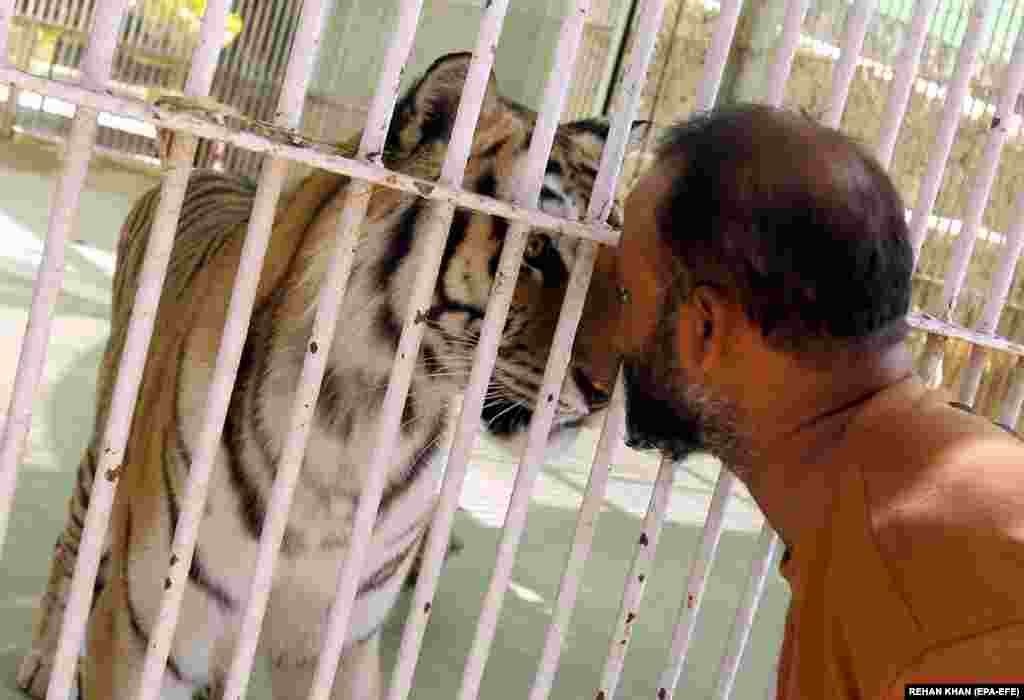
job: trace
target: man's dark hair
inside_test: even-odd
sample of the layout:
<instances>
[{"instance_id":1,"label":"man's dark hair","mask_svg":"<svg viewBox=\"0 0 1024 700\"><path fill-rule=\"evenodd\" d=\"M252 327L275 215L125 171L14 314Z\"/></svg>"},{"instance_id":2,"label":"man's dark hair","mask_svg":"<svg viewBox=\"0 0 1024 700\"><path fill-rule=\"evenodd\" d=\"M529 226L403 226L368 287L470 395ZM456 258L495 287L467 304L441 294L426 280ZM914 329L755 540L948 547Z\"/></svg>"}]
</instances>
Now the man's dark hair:
<instances>
[{"instance_id":1,"label":"man's dark hair","mask_svg":"<svg viewBox=\"0 0 1024 700\"><path fill-rule=\"evenodd\" d=\"M690 287L703 283L715 285L733 295L774 346L797 351L816 348L886 346L902 340L907 330L904 318L909 308L913 259L903 201L887 174L873 157L845 135L797 114L765 106L747 104L706 112L668 130L659 151L659 166L675 179L656 213L660 238L671 247Z\"/></svg>"}]
</instances>

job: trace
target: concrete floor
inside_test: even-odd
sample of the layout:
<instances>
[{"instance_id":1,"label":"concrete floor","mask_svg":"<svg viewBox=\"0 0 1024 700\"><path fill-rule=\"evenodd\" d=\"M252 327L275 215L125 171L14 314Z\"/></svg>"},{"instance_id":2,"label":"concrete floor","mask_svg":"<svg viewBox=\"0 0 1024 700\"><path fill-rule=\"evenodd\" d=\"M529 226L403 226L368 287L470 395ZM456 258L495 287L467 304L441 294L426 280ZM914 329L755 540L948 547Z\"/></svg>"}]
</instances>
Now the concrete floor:
<instances>
[{"instance_id":1,"label":"concrete floor","mask_svg":"<svg viewBox=\"0 0 1024 700\"><path fill-rule=\"evenodd\" d=\"M154 181L111 164L93 164L68 256L65 278L25 458L21 465L16 500L0 571L0 700L22 698L13 682L16 665L29 640L36 598L44 585L52 544L64 521L66 501L92 419L95 372L107 336L113 241L132 200ZM586 434L574 453L542 469L480 695L489 698L524 698L533 680L598 435ZM476 450L461 502L466 509L454 526L467 545L462 554L450 561L441 582L414 683L414 699L455 697L492 566L519 458L481 447ZM625 451L620 464L616 464L551 697L593 697L619 606L622 589L656 470L656 458ZM60 164L54 152L37 144L0 142L0 395L0 410L6 410ZM668 517L619 688L620 698L654 697L689 568L718 469L716 462L697 458L681 469L672 493ZM700 627L680 684L679 698L709 697L736 607L744 589L761 517L745 493L731 500L717 562L711 574ZM789 592L773 567L733 696L741 699L765 697L772 683ZM385 664L388 671L395 656L408 601L405 596L385 632ZM269 698L265 676L260 670L251 685L250 698Z\"/></svg>"}]
</instances>

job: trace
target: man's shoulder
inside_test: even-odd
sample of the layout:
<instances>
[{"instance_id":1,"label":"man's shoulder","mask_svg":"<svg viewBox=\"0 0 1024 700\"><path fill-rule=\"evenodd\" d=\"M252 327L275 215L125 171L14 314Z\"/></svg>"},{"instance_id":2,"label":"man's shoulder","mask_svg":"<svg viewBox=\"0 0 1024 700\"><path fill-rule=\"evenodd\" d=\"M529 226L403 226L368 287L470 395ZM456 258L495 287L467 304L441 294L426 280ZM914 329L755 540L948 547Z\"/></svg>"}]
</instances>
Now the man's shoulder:
<instances>
[{"instance_id":1,"label":"man's shoulder","mask_svg":"<svg viewBox=\"0 0 1024 700\"><path fill-rule=\"evenodd\" d=\"M1024 589L1018 583L1024 559L1024 442L985 418L950 404L940 393L911 391L904 406L898 400L863 424L855 440L862 443L857 461L863 476L869 528L894 583L926 634L938 639L980 630L1015 619L1024 620Z\"/></svg>"}]
</instances>

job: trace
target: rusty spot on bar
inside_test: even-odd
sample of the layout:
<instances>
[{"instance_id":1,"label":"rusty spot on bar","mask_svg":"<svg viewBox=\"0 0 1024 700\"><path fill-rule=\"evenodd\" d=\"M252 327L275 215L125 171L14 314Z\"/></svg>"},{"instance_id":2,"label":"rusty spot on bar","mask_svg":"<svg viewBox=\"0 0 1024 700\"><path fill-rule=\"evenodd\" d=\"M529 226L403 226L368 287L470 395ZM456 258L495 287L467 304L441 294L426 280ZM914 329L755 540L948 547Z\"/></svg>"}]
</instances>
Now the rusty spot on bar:
<instances>
[{"instance_id":1,"label":"rusty spot on bar","mask_svg":"<svg viewBox=\"0 0 1024 700\"><path fill-rule=\"evenodd\" d=\"M998 116L994 116L991 123L991 127L989 128L993 129L998 128L1002 121L1000 117Z\"/></svg>"},{"instance_id":2,"label":"rusty spot on bar","mask_svg":"<svg viewBox=\"0 0 1024 700\"><path fill-rule=\"evenodd\" d=\"M639 539L639 545L642 546L646 546L650 543L649 542L648 538L645 532L642 532Z\"/></svg>"},{"instance_id":3,"label":"rusty spot on bar","mask_svg":"<svg viewBox=\"0 0 1024 700\"><path fill-rule=\"evenodd\" d=\"M690 593L689 595L688 593L687 603L687 607L691 609L694 607L696 599L694 594Z\"/></svg>"},{"instance_id":4,"label":"rusty spot on bar","mask_svg":"<svg viewBox=\"0 0 1024 700\"><path fill-rule=\"evenodd\" d=\"M164 585L164 589L166 590L170 588L172 584L171 580L168 576L165 580Z\"/></svg>"},{"instance_id":5,"label":"rusty spot on bar","mask_svg":"<svg viewBox=\"0 0 1024 700\"><path fill-rule=\"evenodd\" d=\"M414 323L417 324L425 323L428 319L427 314L420 310L417 310L414 319Z\"/></svg>"},{"instance_id":6,"label":"rusty spot on bar","mask_svg":"<svg viewBox=\"0 0 1024 700\"><path fill-rule=\"evenodd\" d=\"M667 690L663 687L658 690L657 694L658 700L665 700L667 696Z\"/></svg>"},{"instance_id":7,"label":"rusty spot on bar","mask_svg":"<svg viewBox=\"0 0 1024 700\"><path fill-rule=\"evenodd\" d=\"M629 612L626 619L625 624L628 625L632 623L636 618L636 614L633 612Z\"/></svg>"},{"instance_id":8,"label":"rusty spot on bar","mask_svg":"<svg viewBox=\"0 0 1024 700\"><path fill-rule=\"evenodd\" d=\"M424 604L424 611L425 613L429 613L431 609L431 604L432 603L428 602Z\"/></svg>"},{"instance_id":9,"label":"rusty spot on bar","mask_svg":"<svg viewBox=\"0 0 1024 700\"><path fill-rule=\"evenodd\" d=\"M599 690L597 694L595 700L605 700L606 696L605 692L603 690Z\"/></svg>"},{"instance_id":10,"label":"rusty spot on bar","mask_svg":"<svg viewBox=\"0 0 1024 700\"><path fill-rule=\"evenodd\" d=\"M310 343L310 347L309 347L311 354L316 354L318 350L318 345L315 341Z\"/></svg>"},{"instance_id":11,"label":"rusty spot on bar","mask_svg":"<svg viewBox=\"0 0 1024 700\"><path fill-rule=\"evenodd\" d=\"M639 574L638 577L637 576L639 582L642 583L645 581L645 575L643 574Z\"/></svg>"},{"instance_id":12,"label":"rusty spot on bar","mask_svg":"<svg viewBox=\"0 0 1024 700\"><path fill-rule=\"evenodd\" d=\"M108 469L105 475L108 482L114 482L120 475L121 469L121 465L118 465L112 469Z\"/></svg>"},{"instance_id":13,"label":"rusty spot on bar","mask_svg":"<svg viewBox=\"0 0 1024 700\"><path fill-rule=\"evenodd\" d=\"M170 558L170 566L174 566L178 561L178 557L174 554L172 554Z\"/></svg>"}]
</instances>

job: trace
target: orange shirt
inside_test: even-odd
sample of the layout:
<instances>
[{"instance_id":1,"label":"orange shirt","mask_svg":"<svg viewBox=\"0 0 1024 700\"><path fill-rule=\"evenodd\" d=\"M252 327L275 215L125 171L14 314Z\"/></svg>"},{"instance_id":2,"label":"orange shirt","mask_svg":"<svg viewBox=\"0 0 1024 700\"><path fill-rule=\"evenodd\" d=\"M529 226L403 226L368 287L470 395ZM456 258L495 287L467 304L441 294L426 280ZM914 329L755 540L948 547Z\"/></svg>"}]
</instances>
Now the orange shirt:
<instances>
[{"instance_id":1,"label":"orange shirt","mask_svg":"<svg viewBox=\"0 0 1024 700\"><path fill-rule=\"evenodd\" d=\"M913 378L890 387L868 401L850 423L840 446L828 461L835 469L828 520L815 534L797 542L780 569L792 590L778 678L778 700L903 700L907 683L1024 682L1024 443L987 420L948 405L948 396L927 389Z\"/></svg>"}]
</instances>

